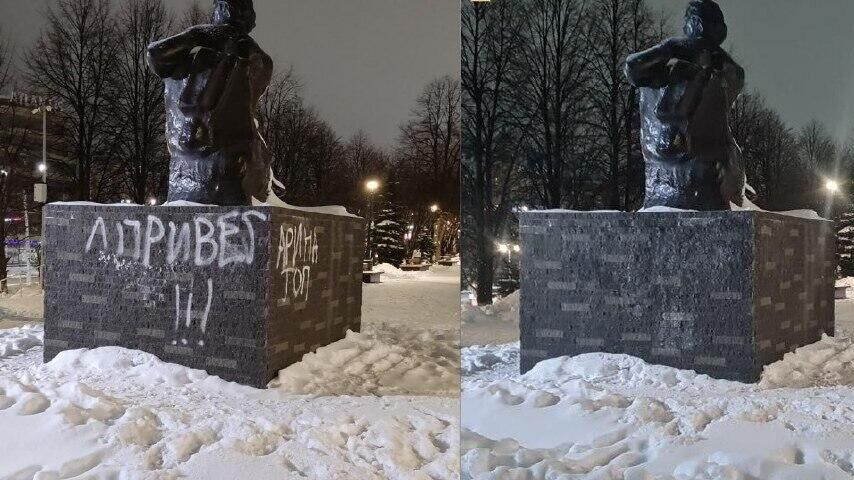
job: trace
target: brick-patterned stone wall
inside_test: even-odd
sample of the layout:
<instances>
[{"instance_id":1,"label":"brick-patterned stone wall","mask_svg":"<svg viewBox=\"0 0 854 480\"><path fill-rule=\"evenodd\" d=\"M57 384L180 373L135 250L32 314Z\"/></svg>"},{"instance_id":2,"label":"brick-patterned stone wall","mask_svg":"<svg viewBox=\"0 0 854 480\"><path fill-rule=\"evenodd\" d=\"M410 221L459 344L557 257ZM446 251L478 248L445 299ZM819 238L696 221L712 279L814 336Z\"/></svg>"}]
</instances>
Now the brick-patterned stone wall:
<instances>
[{"instance_id":1,"label":"brick-patterned stone wall","mask_svg":"<svg viewBox=\"0 0 854 480\"><path fill-rule=\"evenodd\" d=\"M348 329L359 331L361 312L361 258L365 225L362 219L274 207L144 206L53 204L45 207L45 361L68 349L120 346L150 352L164 360L202 369L225 379L262 387L282 368L301 359L304 354L342 338Z\"/></svg>"},{"instance_id":2,"label":"brick-patterned stone wall","mask_svg":"<svg viewBox=\"0 0 854 480\"><path fill-rule=\"evenodd\" d=\"M522 372L527 371L542 359L593 352L624 353L655 363L693 370L716 377L751 382L758 379L764 365L780 359L784 353L820 339L822 332L833 334L834 245L832 223L761 212L669 212L665 213L531 212L522 214L521 314Z\"/></svg>"}]
</instances>

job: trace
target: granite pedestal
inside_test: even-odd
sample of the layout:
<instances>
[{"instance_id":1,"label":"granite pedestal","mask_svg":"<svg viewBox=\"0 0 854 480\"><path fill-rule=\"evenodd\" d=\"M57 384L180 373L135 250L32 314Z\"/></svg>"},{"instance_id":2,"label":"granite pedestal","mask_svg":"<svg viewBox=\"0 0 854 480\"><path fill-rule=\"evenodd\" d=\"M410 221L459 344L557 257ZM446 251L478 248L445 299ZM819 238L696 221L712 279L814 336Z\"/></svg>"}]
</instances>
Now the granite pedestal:
<instances>
[{"instance_id":1,"label":"granite pedestal","mask_svg":"<svg viewBox=\"0 0 854 480\"><path fill-rule=\"evenodd\" d=\"M132 206L81 204L53 204L45 207L45 362L67 349L118 346L150 352L163 360L205 370L224 379L262 388L285 366L301 360L304 354L343 338L347 330L360 330L362 287L362 258L366 223L360 218L278 207Z\"/></svg>"},{"instance_id":2,"label":"granite pedestal","mask_svg":"<svg viewBox=\"0 0 854 480\"><path fill-rule=\"evenodd\" d=\"M764 365L780 360L785 353L820 340L822 333L834 334L835 243L832 222L761 212L590 213L570 212L530 212L521 214L521 371L526 372L543 359L594 352L629 354L653 363L694 370L718 378L750 382L758 381Z\"/></svg>"}]
</instances>

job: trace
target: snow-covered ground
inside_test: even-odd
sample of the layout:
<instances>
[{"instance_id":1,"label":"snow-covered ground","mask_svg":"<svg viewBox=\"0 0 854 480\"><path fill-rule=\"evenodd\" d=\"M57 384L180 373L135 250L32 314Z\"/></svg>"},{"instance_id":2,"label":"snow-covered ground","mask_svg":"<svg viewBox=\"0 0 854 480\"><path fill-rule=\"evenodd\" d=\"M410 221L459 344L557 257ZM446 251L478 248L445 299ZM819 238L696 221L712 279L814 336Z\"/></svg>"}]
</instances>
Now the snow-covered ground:
<instances>
[{"instance_id":1,"label":"snow-covered ground","mask_svg":"<svg viewBox=\"0 0 854 480\"><path fill-rule=\"evenodd\" d=\"M459 269L444 269L404 279L387 279L381 285L365 285L364 330L306 357L303 362L285 369L266 391L228 383L200 371L165 363L150 354L116 348L64 352L47 365L42 363L41 326L0 330L0 480L106 479L301 479L434 480L459 478L459 327L455 315L459 292ZM0 307L12 311L31 300L21 296L18 301L0 299Z\"/></svg>"},{"instance_id":2,"label":"snow-covered ground","mask_svg":"<svg viewBox=\"0 0 854 480\"><path fill-rule=\"evenodd\" d=\"M854 333L854 300L837 302L837 338L829 338L788 355L785 359L767 368L758 386L712 379L704 375L646 363L636 358L620 355L595 354L544 361L524 376L518 375L519 342L463 348L462 479L517 480L596 479L600 480L733 479L806 480L854 478L854 342L844 337ZM464 313L463 336L483 334L485 319L467 326ZM500 314L497 322L509 321Z\"/></svg>"},{"instance_id":3,"label":"snow-covered ground","mask_svg":"<svg viewBox=\"0 0 854 480\"><path fill-rule=\"evenodd\" d=\"M462 323L462 339L463 345L468 346L495 343L505 343L519 339L519 293L517 292L497 301L492 305L481 307L472 306L470 302L463 301L461 317Z\"/></svg>"}]
</instances>

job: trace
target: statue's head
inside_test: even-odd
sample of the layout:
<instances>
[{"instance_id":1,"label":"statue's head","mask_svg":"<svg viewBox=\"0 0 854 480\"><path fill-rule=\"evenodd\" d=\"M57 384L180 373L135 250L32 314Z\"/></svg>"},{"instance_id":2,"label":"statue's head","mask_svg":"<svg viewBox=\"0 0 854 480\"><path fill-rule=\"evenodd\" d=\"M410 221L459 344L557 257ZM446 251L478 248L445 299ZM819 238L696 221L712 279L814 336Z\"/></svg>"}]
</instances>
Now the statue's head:
<instances>
[{"instance_id":1,"label":"statue's head","mask_svg":"<svg viewBox=\"0 0 854 480\"><path fill-rule=\"evenodd\" d=\"M717 3L712 0L692 0L689 4L686 12L684 32L688 37L702 39L719 47L725 41L728 31L724 18L723 12Z\"/></svg>"},{"instance_id":2,"label":"statue's head","mask_svg":"<svg viewBox=\"0 0 854 480\"><path fill-rule=\"evenodd\" d=\"M256 24L256 13L255 13L252 0L214 0L214 8L212 16L212 24L227 24L235 27L248 34L255 28Z\"/></svg>"}]
</instances>

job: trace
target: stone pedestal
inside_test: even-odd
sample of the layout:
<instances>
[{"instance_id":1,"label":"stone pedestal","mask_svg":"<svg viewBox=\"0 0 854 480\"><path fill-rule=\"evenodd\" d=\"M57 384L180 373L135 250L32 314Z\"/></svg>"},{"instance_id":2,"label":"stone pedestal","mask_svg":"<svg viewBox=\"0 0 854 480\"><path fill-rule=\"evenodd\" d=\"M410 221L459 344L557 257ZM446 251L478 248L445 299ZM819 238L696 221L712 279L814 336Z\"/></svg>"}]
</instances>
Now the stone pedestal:
<instances>
[{"instance_id":1,"label":"stone pedestal","mask_svg":"<svg viewBox=\"0 0 854 480\"><path fill-rule=\"evenodd\" d=\"M820 340L822 333L834 333L835 242L832 222L761 212L697 212L629 213L529 212L521 216L521 371L528 371L539 361L560 356L597 352L629 354L653 363L694 370L718 378L750 382L758 380L764 366L780 359L785 353Z\"/></svg>"},{"instance_id":2,"label":"stone pedestal","mask_svg":"<svg viewBox=\"0 0 854 480\"><path fill-rule=\"evenodd\" d=\"M159 206L155 207L83 204L53 204L45 207L45 362L66 349L118 346L150 352L163 360L205 370L228 380L263 388L283 367L298 361L306 353L343 338L347 330L360 330L362 283L361 258L364 247L365 223L361 218L274 207Z\"/></svg>"}]
</instances>

